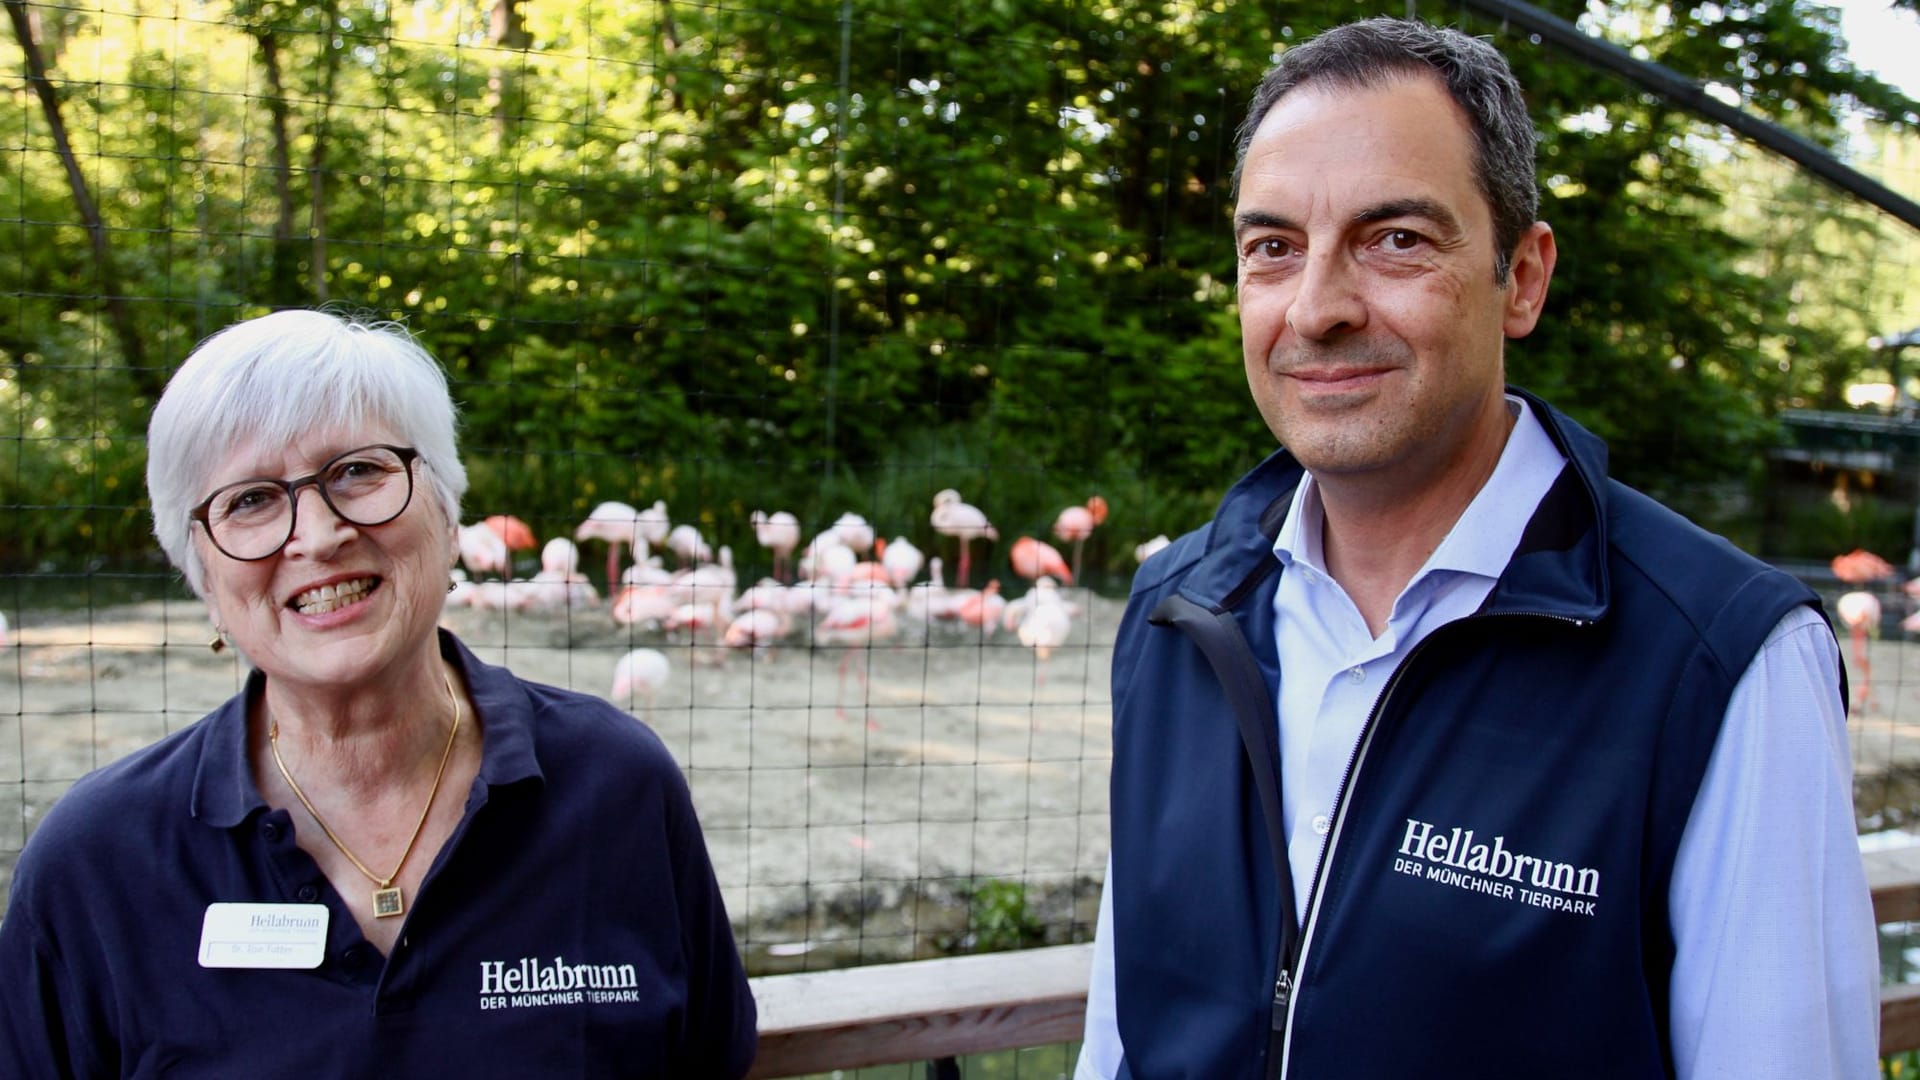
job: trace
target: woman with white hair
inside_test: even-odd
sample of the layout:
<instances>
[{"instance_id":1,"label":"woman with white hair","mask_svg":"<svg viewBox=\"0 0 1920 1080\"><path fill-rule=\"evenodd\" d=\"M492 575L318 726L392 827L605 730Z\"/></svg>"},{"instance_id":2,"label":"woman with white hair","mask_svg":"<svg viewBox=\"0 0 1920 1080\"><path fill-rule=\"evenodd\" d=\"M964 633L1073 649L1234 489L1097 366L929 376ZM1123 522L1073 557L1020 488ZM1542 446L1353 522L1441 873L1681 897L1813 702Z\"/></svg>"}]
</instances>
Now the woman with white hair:
<instances>
[{"instance_id":1,"label":"woman with white hair","mask_svg":"<svg viewBox=\"0 0 1920 1080\"><path fill-rule=\"evenodd\" d=\"M436 625L450 578L465 471L456 453L454 408L440 367L401 329L288 310L241 323L206 340L174 375L150 420L148 480L157 538L205 604L217 633L252 665L241 693L202 720L80 781L48 813L17 862L0 950L0 1075L11 1077L151 1075L741 1077L754 1056L754 1008L683 776L652 732L599 699L529 683L481 661Z\"/></svg>"}]
</instances>

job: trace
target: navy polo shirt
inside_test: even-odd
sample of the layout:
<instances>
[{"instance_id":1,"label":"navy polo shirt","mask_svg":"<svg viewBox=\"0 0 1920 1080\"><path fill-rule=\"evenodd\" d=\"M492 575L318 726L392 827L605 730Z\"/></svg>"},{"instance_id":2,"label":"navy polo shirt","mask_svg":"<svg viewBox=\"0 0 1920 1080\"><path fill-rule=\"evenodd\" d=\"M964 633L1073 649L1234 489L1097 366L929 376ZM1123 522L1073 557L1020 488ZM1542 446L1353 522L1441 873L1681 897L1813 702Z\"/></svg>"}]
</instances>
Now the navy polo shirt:
<instances>
[{"instance_id":1,"label":"navy polo shirt","mask_svg":"<svg viewBox=\"0 0 1920 1080\"><path fill-rule=\"evenodd\" d=\"M252 780L246 757L246 705L265 685L257 672L238 696L202 720L81 780L52 808L20 857L0 935L0 1077L193 1075L199 1077L741 1077L753 1060L755 1009L682 773L652 731L600 699L522 681L485 663L443 632L442 653L463 671L484 734L483 759L458 826L413 897L391 957L374 950L313 860L296 846L289 814L266 805ZM213 902L323 903L329 912L324 958L315 970L207 969L198 964L203 915Z\"/></svg>"}]
</instances>

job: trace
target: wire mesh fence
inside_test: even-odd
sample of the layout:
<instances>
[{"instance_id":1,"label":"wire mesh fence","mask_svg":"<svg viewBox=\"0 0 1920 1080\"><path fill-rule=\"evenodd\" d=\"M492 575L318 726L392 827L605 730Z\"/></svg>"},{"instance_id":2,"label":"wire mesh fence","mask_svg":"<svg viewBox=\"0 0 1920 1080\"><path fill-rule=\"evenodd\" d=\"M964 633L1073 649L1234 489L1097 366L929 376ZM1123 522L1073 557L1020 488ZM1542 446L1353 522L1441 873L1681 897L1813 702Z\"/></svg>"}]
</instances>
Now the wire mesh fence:
<instances>
[{"instance_id":1,"label":"wire mesh fence","mask_svg":"<svg viewBox=\"0 0 1920 1080\"><path fill-rule=\"evenodd\" d=\"M1139 544L1198 525L1228 482L1273 446L1245 398L1232 306L1232 132L1252 85L1284 44L1362 9L1292 5L864 4L196 2L9 5L18 46L1 109L0 496L0 600L11 634L0 670L0 875L49 804L79 775L193 721L239 690L243 662L208 652L206 613L153 552L141 479L146 415L171 369L210 331L275 306L330 303L404 321L447 367L462 413L468 520L515 514L539 541L572 537L601 503L654 506L728 556L730 598L776 569L753 512L793 512L802 543L855 513L896 550L940 558L888 587L897 611L848 630L805 606L768 642L727 641L724 617L664 603L676 554L584 551L590 596L512 590L541 567L536 549L477 577L444 622L483 657L528 678L610 697L660 734L687 772L749 966L774 971L1089 938L1105 858L1111 645ZM1511 371L1609 436L1622 472L1764 554L1819 568L1829 554L1869 545L1902 562L1914 543L1915 454L1876 445L1768 459L1782 405L1844 406L1843 389L1877 370L1898 413L1901 349L1868 345L1920 324L1920 246L1912 232L1631 89L1458 8L1421 12L1496 37L1539 98L1546 216L1560 230L1564 269L1541 341L1514 345ZM1911 817L1919 686L1898 621L1912 604L1888 583L1872 656L1875 694L1853 727L1863 826L1893 828ZM1824 112L1839 153L1899 191L1920 191L1915 137L1844 101ZM1073 565L1059 641L1022 637L1019 619L1040 605L1009 556L1020 536L1053 543ZM936 495L952 488L996 525L968 554L933 522ZM1076 552L1055 519L1098 493L1111 512ZM615 677L636 648L665 657L659 685Z\"/></svg>"}]
</instances>

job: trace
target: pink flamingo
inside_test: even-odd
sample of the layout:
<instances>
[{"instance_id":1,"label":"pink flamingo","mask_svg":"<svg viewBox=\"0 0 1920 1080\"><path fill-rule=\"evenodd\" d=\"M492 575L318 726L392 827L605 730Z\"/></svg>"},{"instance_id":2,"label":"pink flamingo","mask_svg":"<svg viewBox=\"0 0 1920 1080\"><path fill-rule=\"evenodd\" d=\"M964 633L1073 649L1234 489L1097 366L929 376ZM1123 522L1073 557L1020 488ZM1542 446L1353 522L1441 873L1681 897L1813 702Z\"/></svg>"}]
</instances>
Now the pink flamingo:
<instances>
[{"instance_id":1,"label":"pink flamingo","mask_svg":"<svg viewBox=\"0 0 1920 1080\"><path fill-rule=\"evenodd\" d=\"M660 556L656 554L651 554L639 559L622 573L620 580L623 585L670 585L676 580L676 572L666 570Z\"/></svg>"},{"instance_id":2,"label":"pink flamingo","mask_svg":"<svg viewBox=\"0 0 1920 1080\"><path fill-rule=\"evenodd\" d=\"M574 539L578 542L603 541L608 544L607 569L607 581L610 594L620 581L620 548L622 544L630 546L636 561L644 559L648 552L648 545L639 528L639 511L624 502L607 501L595 507L584 522L576 528Z\"/></svg>"},{"instance_id":3,"label":"pink flamingo","mask_svg":"<svg viewBox=\"0 0 1920 1080\"><path fill-rule=\"evenodd\" d=\"M484 524L501 538L510 551L530 550L540 545L530 527L523 520L511 515L492 515L484 518Z\"/></svg>"},{"instance_id":4,"label":"pink flamingo","mask_svg":"<svg viewBox=\"0 0 1920 1080\"><path fill-rule=\"evenodd\" d=\"M1053 533L1058 540L1073 544L1072 568L1076 577L1080 574L1083 544L1097 526L1104 523L1108 515L1108 505L1102 496L1094 495L1083 505L1067 507L1060 512L1053 525Z\"/></svg>"},{"instance_id":5,"label":"pink flamingo","mask_svg":"<svg viewBox=\"0 0 1920 1080\"><path fill-rule=\"evenodd\" d=\"M511 569L510 553L504 540L494 531L482 523L462 526L457 530L456 540L461 561L472 575L491 573L506 577Z\"/></svg>"},{"instance_id":6,"label":"pink flamingo","mask_svg":"<svg viewBox=\"0 0 1920 1080\"><path fill-rule=\"evenodd\" d=\"M800 579L830 582L851 571L858 561L858 555L844 543L835 531L829 529L816 536L801 553L798 562L797 574Z\"/></svg>"},{"instance_id":7,"label":"pink flamingo","mask_svg":"<svg viewBox=\"0 0 1920 1080\"><path fill-rule=\"evenodd\" d=\"M469 605L478 610L490 610L523 612L532 609L537 596L537 591L529 587L530 583L526 581L490 580L475 584Z\"/></svg>"},{"instance_id":8,"label":"pink flamingo","mask_svg":"<svg viewBox=\"0 0 1920 1080\"><path fill-rule=\"evenodd\" d=\"M960 557L957 579L960 586L965 587L969 577L970 559L969 545L973 539L982 538L992 541L997 540L997 532L981 510L964 502L960 494L952 489L944 489L934 496L930 522L935 531L943 535L956 537L959 541Z\"/></svg>"},{"instance_id":9,"label":"pink flamingo","mask_svg":"<svg viewBox=\"0 0 1920 1080\"><path fill-rule=\"evenodd\" d=\"M1856 692L1854 711L1863 713L1871 698L1871 672L1867 648L1868 636L1878 637L1882 610L1880 602L1872 593L1855 591L1844 594L1838 599L1836 607L1840 620L1848 628L1854 648L1854 662L1860 674L1860 684Z\"/></svg>"},{"instance_id":10,"label":"pink flamingo","mask_svg":"<svg viewBox=\"0 0 1920 1080\"><path fill-rule=\"evenodd\" d=\"M859 554L863 554L872 549L876 537L875 530L860 514L848 512L840 516L832 526L832 530L845 545Z\"/></svg>"},{"instance_id":11,"label":"pink flamingo","mask_svg":"<svg viewBox=\"0 0 1920 1080\"><path fill-rule=\"evenodd\" d=\"M542 569L529 580L510 582L510 589L522 592L527 596L525 608L529 610L562 611L571 608L589 608L599 604L599 596L585 576L578 572L578 550L574 542L563 537L556 537L548 542L542 550Z\"/></svg>"},{"instance_id":12,"label":"pink flamingo","mask_svg":"<svg viewBox=\"0 0 1920 1080\"><path fill-rule=\"evenodd\" d=\"M764 653L786 636L791 627L791 620L784 611L770 608L755 608L744 611L727 626L723 636L723 643L730 648L752 648L757 656Z\"/></svg>"},{"instance_id":13,"label":"pink flamingo","mask_svg":"<svg viewBox=\"0 0 1920 1080\"><path fill-rule=\"evenodd\" d=\"M1031 537L1023 536L1016 539L1011 548L1010 559L1016 575L1033 582L1043 577L1052 577L1064 584L1072 584L1074 575L1059 552L1050 545Z\"/></svg>"},{"instance_id":14,"label":"pink flamingo","mask_svg":"<svg viewBox=\"0 0 1920 1080\"><path fill-rule=\"evenodd\" d=\"M890 638L897 632L896 597L887 589L875 588L856 591L835 601L816 626L815 644L829 646L838 645L847 647L839 666L836 716L845 719L844 698L845 677L855 649L866 650L875 642ZM867 677L864 668L857 673L864 687ZM877 730L878 725L868 719L869 730Z\"/></svg>"},{"instance_id":15,"label":"pink flamingo","mask_svg":"<svg viewBox=\"0 0 1920 1080\"><path fill-rule=\"evenodd\" d=\"M639 512L639 531L652 549L659 549L664 545L671 528L667 505L663 500L657 500L652 506Z\"/></svg>"},{"instance_id":16,"label":"pink flamingo","mask_svg":"<svg viewBox=\"0 0 1920 1080\"><path fill-rule=\"evenodd\" d=\"M1862 585L1894 576L1895 568L1882 557L1861 548L1833 558L1830 566L1836 578L1849 585Z\"/></svg>"},{"instance_id":17,"label":"pink flamingo","mask_svg":"<svg viewBox=\"0 0 1920 1080\"><path fill-rule=\"evenodd\" d=\"M1027 608L1017 625L1017 635L1021 644L1034 649L1037 660L1036 686L1045 686L1045 665L1053 650L1063 644L1071 632L1071 609L1060 595L1057 586L1049 579L1044 578L1037 582L1034 590L1026 598Z\"/></svg>"},{"instance_id":18,"label":"pink flamingo","mask_svg":"<svg viewBox=\"0 0 1920 1080\"><path fill-rule=\"evenodd\" d=\"M1155 554L1171 545L1171 540L1164 534L1160 534L1135 546L1136 562L1143 563Z\"/></svg>"},{"instance_id":19,"label":"pink flamingo","mask_svg":"<svg viewBox=\"0 0 1920 1080\"><path fill-rule=\"evenodd\" d=\"M892 575L884 564L878 561L864 560L857 561L844 572L837 575L833 580L833 588L838 594L875 587L892 587Z\"/></svg>"},{"instance_id":20,"label":"pink flamingo","mask_svg":"<svg viewBox=\"0 0 1920 1080\"><path fill-rule=\"evenodd\" d=\"M789 577L787 564L800 540L800 525L795 515L785 511L777 511L770 515L756 509L750 517L756 540L760 545L770 550L773 555L773 577L778 580L785 580Z\"/></svg>"},{"instance_id":21,"label":"pink flamingo","mask_svg":"<svg viewBox=\"0 0 1920 1080\"><path fill-rule=\"evenodd\" d=\"M1005 611L1008 602L1000 593L1001 584L997 579L992 579L980 590L961 590L964 594L953 609L953 616L963 622L981 629L984 636L989 637L995 632Z\"/></svg>"},{"instance_id":22,"label":"pink flamingo","mask_svg":"<svg viewBox=\"0 0 1920 1080\"><path fill-rule=\"evenodd\" d=\"M648 710L652 710L658 693L670 677L671 665L667 657L658 650L643 648L626 653L616 664L609 698L617 704L625 701L627 709L632 710L634 697L643 698Z\"/></svg>"},{"instance_id":23,"label":"pink flamingo","mask_svg":"<svg viewBox=\"0 0 1920 1080\"><path fill-rule=\"evenodd\" d=\"M666 547L674 552L682 567L695 566L712 561L713 551L696 526L684 524L672 527L666 539Z\"/></svg>"},{"instance_id":24,"label":"pink flamingo","mask_svg":"<svg viewBox=\"0 0 1920 1080\"><path fill-rule=\"evenodd\" d=\"M876 541L876 549L880 562L885 568L890 582L894 588L905 588L919 573L926 561L923 553L905 537L897 537L890 541Z\"/></svg>"},{"instance_id":25,"label":"pink flamingo","mask_svg":"<svg viewBox=\"0 0 1920 1080\"><path fill-rule=\"evenodd\" d=\"M656 584L626 586L613 598L612 617L618 624L657 628L675 611L682 601L665 586Z\"/></svg>"},{"instance_id":26,"label":"pink flamingo","mask_svg":"<svg viewBox=\"0 0 1920 1080\"><path fill-rule=\"evenodd\" d=\"M903 606L907 617L928 624L933 620L953 618L956 607L965 598L950 593L944 585L942 560L937 556L928 561L929 581L914 584L907 589L907 598Z\"/></svg>"},{"instance_id":27,"label":"pink flamingo","mask_svg":"<svg viewBox=\"0 0 1920 1080\"><path fill-rule=\"evenodd\" d=\"M669 584L669 589L688 603L706 604L715 608L723 622L730 619L733 594L738 584L730 547L722 546L718 562L705 562L691 569L678 572Z\"/></svg>"},{"instance_id":28,"label":"pink flamingo","mask_svg":"<svg viewBox=\"0 0 1920 1080\"><path fill-rule=\"evenodd\" d=\"M717 639L724 630L724 619L717 605L711 602L690 602L681 604L672 611L663 622L663 628L670 634L685 630L689 644L696 645L701 644L703 638Z\"/></svg>"}]
</instances>

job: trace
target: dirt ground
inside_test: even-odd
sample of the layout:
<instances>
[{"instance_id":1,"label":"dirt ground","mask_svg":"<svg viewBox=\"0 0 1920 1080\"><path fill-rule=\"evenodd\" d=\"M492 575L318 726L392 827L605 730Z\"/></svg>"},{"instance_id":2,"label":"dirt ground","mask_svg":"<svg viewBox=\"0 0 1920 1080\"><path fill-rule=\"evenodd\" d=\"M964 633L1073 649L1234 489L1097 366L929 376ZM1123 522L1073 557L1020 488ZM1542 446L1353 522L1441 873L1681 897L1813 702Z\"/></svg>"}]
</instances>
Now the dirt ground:
<instances>
[{"instance_id":1,"label":"dirt ground","mask_svg":"<svg viewBox=\"0 0 1920 1080\"><path fill-rule=\"evenodd\" d=\"M1076 592L1082 611L1068 642L1043 664L1009 632L982 639L977 631L904 632L870 649L783 647L764 654L677 643L617 626L602 608L565 615L450 609L446 624L484 659L532 680L607 696L616 660L634 646L668 653L674 670L655 701L618 702L659 733L686 771L729 907L757 970L929 954L956 945L968 933L967 889L981 879L1026 883L1033 914L1057 940L1090 935L1106 853L1111 643L1123 602ZM191 602L152 602L86 612L24 613L0 662L0 896L22 841L49 805L79 776L198 718L238 690L245 670L232 653L212 655L204 611Z\"/></svg>"}]
</instances>

